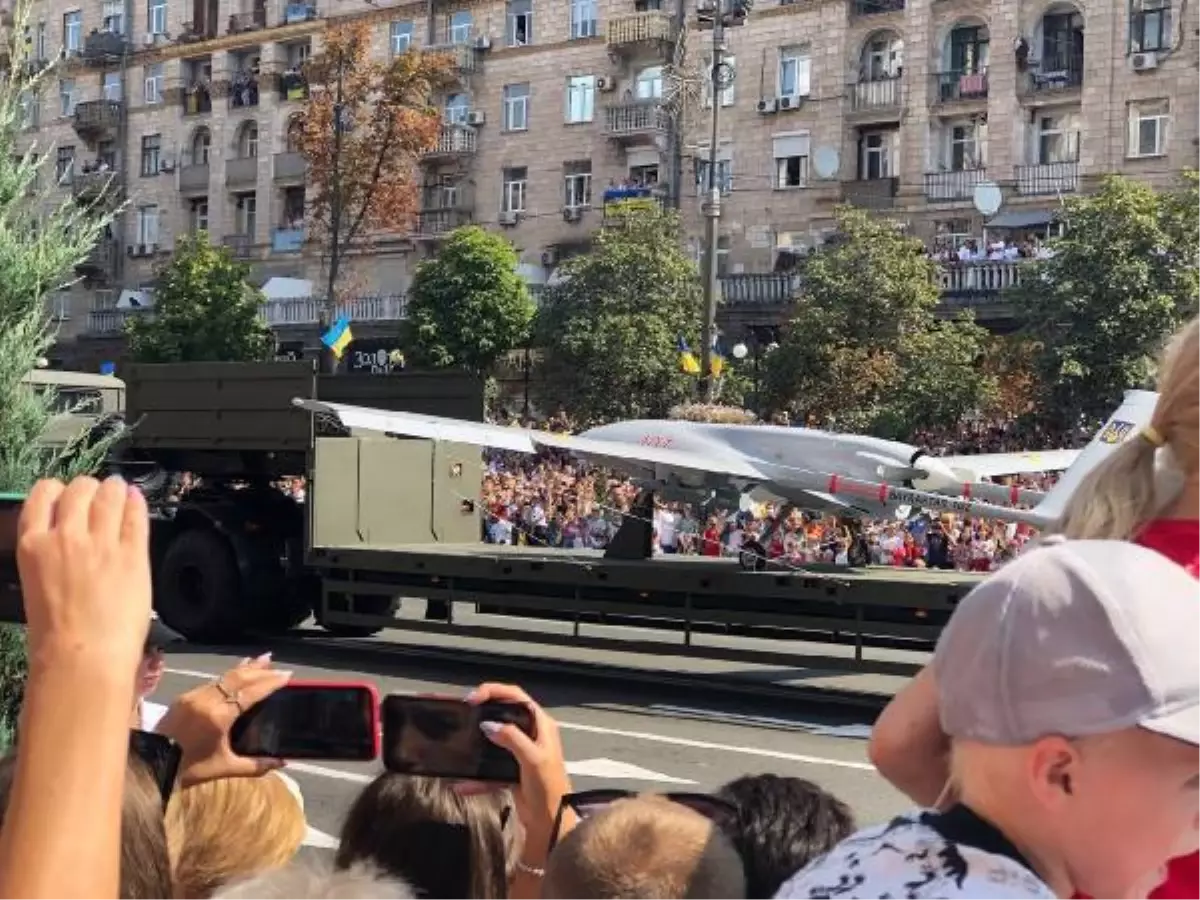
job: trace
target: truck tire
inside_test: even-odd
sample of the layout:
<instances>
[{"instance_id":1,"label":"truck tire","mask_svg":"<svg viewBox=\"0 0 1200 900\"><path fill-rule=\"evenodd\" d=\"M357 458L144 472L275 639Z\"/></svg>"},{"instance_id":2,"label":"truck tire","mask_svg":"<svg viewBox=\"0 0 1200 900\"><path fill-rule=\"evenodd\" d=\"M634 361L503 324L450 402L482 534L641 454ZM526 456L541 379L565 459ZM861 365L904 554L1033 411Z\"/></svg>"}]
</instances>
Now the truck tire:
<instances>
[{"instance_id":1,"label":"truck tire","mask_svg":"<svg viewBox=\"0 0 1200 900\"><path fill-rule=\"evenodd\" d=\"M200 529L186 530L176 537L165 552L156 581L156 607L164 622L192 641L229 641L239 637L244 627L241 599L241 581L236 560L227 542L216 532Z\"/></svg>"},{"instance_id":2,"label":"truck tire","mask_svg":"<svg viewBox=\"0 0 1200 900\"><path fill-rule=\"evenodd\" d=\"M357 638L363 638L373 636L384 629L379 626L367 626L327 623L322 620L320 608L319 598L314 607L314 614L317 624L323 629L336 637ZM367 614L387 615L394 607L395 601L385 597L372 597L359 600L357 604Z\"/></svg>"}]
</instances>

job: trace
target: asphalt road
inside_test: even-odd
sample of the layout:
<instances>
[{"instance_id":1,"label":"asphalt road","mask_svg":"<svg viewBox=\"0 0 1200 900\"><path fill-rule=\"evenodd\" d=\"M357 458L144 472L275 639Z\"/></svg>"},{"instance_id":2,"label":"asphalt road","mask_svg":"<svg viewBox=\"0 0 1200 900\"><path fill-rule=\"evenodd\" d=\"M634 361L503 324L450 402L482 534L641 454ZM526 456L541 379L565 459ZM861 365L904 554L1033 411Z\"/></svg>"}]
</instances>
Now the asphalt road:
<instances>
[{"instance_id":1,"label":"asphalt road","mask_svg":"<svg viewBox=\"0 0 1200 900\"><path fill-rule=\"evenodd\" d=\"M643 791L711 790L737 776L767 772L803 777L817 782L849 803L863 825L880 821L907 807L906 801L876 774L865 758L868 723L861 712L830 714L767 706L723 706L707 703L704 696L611 683L575 683L567 677L530 676L521 683L559 722L576 790L607 786ZM281 666L294 670L296 678L328 680L371 680L382 694L418 692L465 694L477 677L464 670L400 662L386 666L354 659L352 650L317 660L308 655L290 660L286 647L275 654ZM378 764L296 762L286 770L302 787L313 845L330 844L356 792L380 770ZM250 647L227 651L175 652L168 657L168 671L153 700L160 704L218 674L252 651Z\"/></svg>"}]
</instances>

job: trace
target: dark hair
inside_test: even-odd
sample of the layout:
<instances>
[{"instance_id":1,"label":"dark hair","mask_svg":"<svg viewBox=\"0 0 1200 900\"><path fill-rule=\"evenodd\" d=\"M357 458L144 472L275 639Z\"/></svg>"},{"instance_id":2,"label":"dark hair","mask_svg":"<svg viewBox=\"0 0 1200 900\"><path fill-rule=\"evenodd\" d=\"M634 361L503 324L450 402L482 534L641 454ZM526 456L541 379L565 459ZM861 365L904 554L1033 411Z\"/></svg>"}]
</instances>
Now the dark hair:
<instances>
[{"instance_id":1,"label":"dark hair","mask_svg":"<svg viewBox=\"0 0 1200 900\"><path fill-rule=\"evenodd\" d=\"M751 900L772 898L785 881L813 860L827 852L856 830L853 814L845 803L808 780L765 774L739 778L725 785L715 794L736 806L737 816L723 818L721 824L741 855L747 879L747 897Z\"/></svg>"},{"instance_id":2,"label":"dark hair","mask_svg":"<svg viewBox=\"0 0 1200 900\"><path fill-rule=\"evenodd\" d=\"M122 900L139 900L174 896L170 862L166 838L161 793L149 769L140 759L131 755L128 762L123 798L121 828L121 852L119 896ZM11 795L16 766L16 756L12 754L0 760L0 825L3 820Z\"/></svg>"},{"instance_id":3,"label":"dark hair","mask_svg":"<svg viewBox=\"0 0 1200 900\"><path fill-rule=\"evenodd\" d=\"M384 773L363 789L347 814L335 860L336 867L342 870L360 862L369 862L410 884L418 896L435 900L504 898L507 894L507 848L500 801L493 795L462 797L444 780Z\"/></svg>"}]
</instances>

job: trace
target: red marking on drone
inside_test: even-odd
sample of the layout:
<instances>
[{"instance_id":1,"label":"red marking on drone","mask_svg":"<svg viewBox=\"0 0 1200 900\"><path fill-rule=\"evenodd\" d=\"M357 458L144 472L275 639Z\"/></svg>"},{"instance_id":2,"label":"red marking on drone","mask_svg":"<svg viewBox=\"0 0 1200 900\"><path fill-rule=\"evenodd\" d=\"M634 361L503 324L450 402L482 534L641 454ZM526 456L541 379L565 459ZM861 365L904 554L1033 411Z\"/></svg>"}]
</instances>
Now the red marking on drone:
<instances>
[{"instance_id":1,"label":"red marking on drone","mask_svg":"<svg viewBox=\"0 0 1200 900\"><path fill-rule=\"evenodd\" d=\"M672 447L674 442L672 438L660 435L645 435L640 440L640 444L644 446L664 449L668 449Z\"/></svg>"}]
</instances>

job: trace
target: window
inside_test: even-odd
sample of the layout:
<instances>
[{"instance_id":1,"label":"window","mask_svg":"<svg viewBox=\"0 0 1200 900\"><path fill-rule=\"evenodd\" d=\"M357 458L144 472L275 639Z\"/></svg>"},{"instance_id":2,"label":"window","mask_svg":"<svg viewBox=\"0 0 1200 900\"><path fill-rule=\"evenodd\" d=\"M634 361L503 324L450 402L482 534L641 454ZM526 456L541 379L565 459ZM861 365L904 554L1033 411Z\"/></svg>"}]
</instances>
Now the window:
<instances>
[{"instance_id":1,"label":"window","mask_svg":"<svg viewBox=\"0 0 1200 900\"><path fill-rule=\"evenodd\" d=\"M969 74L982 74L986 72L989 59L990 35L986 26L959 26L950 33L950 51L949 68L950 72L958 75Z\"/></svg>"},{"instance_id":2,"label":"window","mask_svg":"<svg viewBox=\"0 0 1200 900\"><path fill-rule=\"evenodd\" d=\"M786 47L780 49L777 96L795 98L808 96L811 91L811 61L807 47Z\"/></svg>"},{"instance_id":3,"label":"window","mask_svg":"<svg viewBox=\"0 0 1200 900\"><path fill-rule=\"evenodd\" d=\"M67 53L78 53L82 45L82 29L81 12L73 11L63 15L63 36L64 48Z\"/></svg>"},{"instance_id":4,"label":"window","mask_svg":"<svg viewBox=\"0 0 1200 900\"><path fill-rule=\"evenodd\" d=\"M592 177L592 169L590 159L585 161L569 162L564 165L564 179L565 183L564 206L571 209L579 209L591 207Z\"/></svg>"},{"instance_id":5,"label":"window","mask_svg":"<svg viewBox=\"0 0 1200 900\"><path fill-rule=\"evenodd\" d=\"M411 47L413 32L413 23L409 21L393 21L390 27L390 51L393 56L405 53Z\"/></svg>"},{"instance_id":6,"label":"window","mask_svg":"<svg viewBox=\"0 0 1200 900\"><path fill-rule=\"evenodd\" d=\"M505 169L503 173L503 183L502 212L513 213L523 213L525 209L527 182L527 169L523 167Z\"/></svg>"},{"instance_id":7,"label":"window","mask_svg":"<svg viewBox=\"0 0 1200 900\"><path fill-rule=\"evenodd\" d=\"M297 153L301 152L303 133L303 118L299 115L294 115L289 120L287 124L285 136L285 150L289 153Z\"/></svg>"},{"instance_id":8,"label":"window","mask_svg":"<svg viewBox=\"0 0 1200 900\"><path fill-rule=\"evenodd\" d=\"M75 113L76 97L76 86L73 79L61 79L59 83L60 107L60 114L65 117L71 116Z\"/></svg>"},{"instance_id":9,"label":"window","mask_svg":"<svg viewBox=\"0 0 1200 900\"><path fill-rule=\"evenodd\" d=\"M1051 115L1039 117L1037 134L1038 144L1036 159L1037 164L1046 165L1062 162L1078 161L1079 137L1079 130L1072 116Z\"/></svg>"},{"instance_id":10,"label":"window","mask_svg":"<svg viewBox=\"0 0 1200 900\"><path fill-rule=\"evenodd\" d=\"M663 90L663 68L659 66L652 66L639 71L635 81L635 91L636 99L641 101L662 99Z\"/></svg>"},{"instance_id":11,"label":"window","mask_svg":"<svg viewBox=\"0 0 1200 900\"><path fill-rule=\"evenodd\" d=\"M528 83L506 85L503 90L503 130L508 131L523 131L528 129L530 88Z\"/></svg>"},{"instance_id":12,"label":"window","mask_svg":"<svg viewBox=\"0 0 1200 900\"><path fill-rule=\"evenodd\" d=\"M953 125L949 130L949 167L951 171L965 171L983 168L982 147L983 127L974 120Z\"/></svg>"},{"instance_id":13,"label":"window","mask_svg":"<svg viewBox=\"0 0 1200 900\"><path fill-rule=\"evenodd\" d=\"M104 0L102 8L102 31L120 35L125 33L124 24L125 0Z\"/></svg>"},{"instance_id":14,"label":"window","mask_svg":"<svg viewBox=\"0 0 1200 900\"><path fill-rule=\"evenodd\" d=\"M473 20L470 12L463 10L454 13L450 21L450 42L454 44L464 44L471 42L473 30Z\"/></svg>"},{"instance_id":15,"label":"window","mask_svg":"<svg viewBox=\"0 0 1200 900\"><path fill-rule=\"evenodd\" d=\"M144 103L149 104L157 104L163 101L164 74L163 64L160 63L144 67Z\"/></svg>"},{"instance_id":16,"label":"window","mask_svg":"<svg viewBox=\"0 0 1200 900\"><path fill-rule=\"evenodd\" d=\"M37 25L36 40L36 59L40 61L49 60L47 48L48 44L47 31L47 26L45 22L41 22Z\"/></svg>"},{"instance_id":17,"label":"window","mask_svg":"<svg viewBox=\"0 0 1200 900\"><path fill-rule=\"evenodd\" d=\"M597 36L597 7L596 0L571 0L571 39L579 39Z\"/></svg>"},{"instance_id":18,"label":"window","mask_svg":"<svg viewBox=\"0 0 1200 900\"><path fill-rule=\"evenodd\" d=\"M68 182L72 179L75 155L75 150L73 146L62 146L57 149L55 173L58 182Z\"/></svg>"},{"instance_id":19,"label":"window","mask_svg":"<svg viewBox=\"0 0 1200 900\"><path fill-rule=\"evenodd\" d=\"M635 12L661 11L662 7L662 0L635 0Z\"/></svg>"},{"instance_id":20,"label":"window","mask_svg":"<svg viewBox=\"0 0 1200 900\"><path fill-rule=\"evenodd\" d=\"M876 82L898 77L901 73L902 65L903 42L895 35L881 35L871 39L865 49L861 76L863 81Z\"/></svg>"},{"instance_id":21,"label":"window","mask_svg":"<svg viewBox=\"0 0 1200 900\"><path fill-rule=\"evenodd\" d=\"M634 185L642 187L653 187L658 184L658 164L647 164L645 165L631 165L629 171L629 181Z\"/></svg>"},{"instance_id":22,"label":"window","mask_svg":"<svg viewBox=\"0 0 1200 900\"><path fill-rule=\"evenodd\" d=\"M141 175L145 177L158 175L161 170L161 134L142 136L141 145Z\"/></svg>"},{"instance_id":23,"label":"window","mask_svg":"<svg viewBox=\"0 0 1200 900\"><path fill-rule=\"evenodd\" d=\"M136 221L137 231L137 243L144 245L154 245L158 243L159 233L159 208L155 205L146 205L138 208Z\"/></svg>"},{"instance_id":24,"label":"window","mask_svg":"<svg viewBox=\"0 0 1200 900\"><path fill-rule=\"evenodd\" d=\"M211 137L210 132L206 129L199 129L193 137L190 148L190 153L191 165L208 165L210 161L211 143Z\"/></svg>"},{"instance_id":25,"label":"window","mask_svg":"<svg viewBox=\"0 0 1200 900\"><path fill-rule=\"evenodd\" d=\"M727 54L722 57L722 71L718 76L719 81L725 85L720 91L722 107L734 106L735 99L736 57ZM711 107L711 97L712 89L711 78L706 77L702 84L703 103L705 107ZM705 58L704 71L707 76L711 73L712 59L710 56Z\"/></svg>"},{"instance_id":26,"label":"window","mask_svg":"<svg viewBox=\"0 0 1200 900\"><path fill-rule=\"evenodd\" d=\"M306 41L289 44L286 47L288 66L292 68L298 69L304 66L308 61L311 56L311 43ZM411 36L411 23L409 23L410 29Z\"/></svg>"},{"instance_id":27,"label":"window","mask_svg":"<svg viewBox=\"0 0 1200 900\"><path fill-rule=\"evenodd\" d=\"M38 122L38 103L36 95L27 89L21 92L19 100L21 111L21 128L33 128L37 126Z\"/></svg>"},{"instance_id":28,"label":"window","mask_svg":"<svg viewBox=\"0 0 1200 900\"><path fill-rule=\"evenodd\" d=\"M935 240L940 245L948 246L956 251L968 241L974 239L970 221L966 219L955 219L937 221L935 228Z\"/></svg>"},{"instance_id":29,"label":"window","mask_svg":"<svg viewBox=\"0 0 1200 900\"><path fill-rule=\"evenodd\" d=\"M167 5L166 0L148 0L147 32L152 35L167 34Z\"/></svg>"},{"instance_id":30,"label":"window","mask_svg":"<svg viewBox=\"0 0 1200 900\"><path fill-rule=\"evenodd\" d=\"M237 146L238 158L257 158L258 144L258 128L256 123L252 122L248 122L242 128L239 134Z\"/></svg>"},{"instance_id":31,"label":"window","mask_svg":"<svg viewBox=\"0 0 1200 900\"><path fill-rule=\"evenodd\" d=\"M896 133L892 131L869 131L863 133L860 140L859 176L861 180L871 180L891 178L895 175L898 168L893 161L893 150Z\"/></svg>"},{"instance_id":32,"label":"window","mask_svg":"<svg viewBox=\"0 0 1200 900\"><path fill-rule=\"evenodd\" d=\"M525 46L533 43L533 16L531 0L509 0L507 7L507 46Z\"/></svg>"},{"instance_id":33,"label":"window","mask_svg":"<svg viewBox=\"0 0 1200 900\"><path fill-rule=\"evenodd\" d=\"M810 135L805 133L779 135L773 136L773 156L775 161L776 173L775 188L780 189L798 188L805 186L809 178L810 144Z\"/></svg>"},{"instance_id":34,"label":"window","mask_svg":"<svg viewBox=\"0 0 1200 900\"><path fill-rule=\"evenodd\" d=\"M97 142L96 155L97 162L102 163L110 169L116 169L117 160L116 145L114 141L109 140Z\"/></svg>"},{"instance_id":35,"label":"window","mask_svg":"<svg viewBox=\"0 0 1200 900\"><path fill-rule=\"evenodd\" d=\"M1132 157L1144 157L1165 155L1167 151L1167 135L1169 119L1169 105L1167 99L1156 101L1145 101L1130 105L1129 116L1129 148L1128 155Z\"/></svg>"},{"instance_id":36,"label":"window","mask_svg":"<svg viewBox=\"0 0 1200 900\"><path fill-rule=\"evenodd\" d=\"M469 101L466 94L459 93L451 95L447 98L444 110L444 119L447 124L458 125L465 125L469 112Z\"/></svg>"},{"instance_id":37,"label":"window","mask_svg":"<svg viewBox=\"0 0 1200 900\"><path fill-rule=\"evenodd\" d=\"M722 195L728 195L732 189L732 147L719 145L717 149L715 173L715 183ZM709 165L709 144L700 144L697 149L697 156L695 160L695 172L697 195L701 197L706 196L708 189Z\"/></svg>"},{"instance_id":38,"label":"window","mask_svg":"<svg viewBox=\"0 0 1200 900\"><path fill-rule=\"evenodd\" d=\"M195 199L190 202L188 218L189 222L189 227L192 232L196 232L207 231L209 226L209 209L207 199Z\"/></svg>"},{"instance_id":39,"label":"window","mask_svg":"<svg viewBox=\"0 0 1200 900\"><path fill-rule=\"evenodd\" d=\"M567 83L567 102L566 119L568 123L575 123L592 122L594 114L596 83L595 76L589 75L569 77Z\"/></svg>"},{"instance_id":40,"label":"window","mask_svg":"<svg viewBox=\"0 0 1200 900\"><path fill-rule=\"evenodd\" d=\"M110 101L118 102L122 100L122 80L120 72L106 72L103 77L102 88L102 95L103 99Z\"/></svg>"},{"instance_id":41,"label":"window","mask_svg":"<svg viewBox=\"0 0 1200 900\"><path fill-rule=\"evenodd\" d=\"M252 237L256 234L256 211L257 202L255 194L245 194L237 197L235 212L235 218L236 234L245 235Z\"/></svg>"},{"instance_id":42,"label":"window","mask_svg":"<svg viewBox=\"0 0 1200 900\"><path fill-rule=\"evenodd\" d=\"M1161 51L1170 49L1171 12L1168 0L1143 0L1131 14L1130 27L1130 52L1135 53Z\"/></svg>"}]
</instances>

